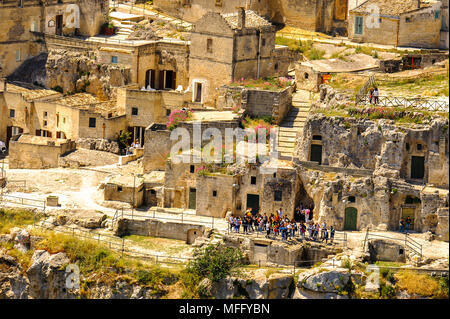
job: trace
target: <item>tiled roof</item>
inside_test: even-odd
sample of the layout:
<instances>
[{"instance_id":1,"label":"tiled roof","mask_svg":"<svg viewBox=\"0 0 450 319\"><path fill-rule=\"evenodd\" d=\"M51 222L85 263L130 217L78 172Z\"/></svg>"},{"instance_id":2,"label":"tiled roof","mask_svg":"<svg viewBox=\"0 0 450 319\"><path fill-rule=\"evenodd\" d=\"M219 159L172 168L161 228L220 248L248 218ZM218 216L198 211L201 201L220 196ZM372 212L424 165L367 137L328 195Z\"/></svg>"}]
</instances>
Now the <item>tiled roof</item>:
<instances>
[{"instance_id":1,"label":"tiled roof","mask_svg":"<svg viewBox=\"0 0 450 319\"><path fill-rule=\"evenodd\" d=\"M418 0L369 0L349 11L356 13L372 13L374 8L379 7L379 14L395 16L418 9ZM426 2L422 0L421 3L421 9L429 6L432 4L430 2Z\"/></svg>"},{"instance_id":2,"label":"tiled roof","mask_svg":"<svg viewBox=\"0 0 450 319\"><path fill-rule=\"evenodd\" d=\"M246 10L245 13L245 27L248 28L255 28L268 27L273 25L268 21L251 10ZM238 12L233 12L235 13L222 14L222 16L230 26L233 29L238 29Z\"/></svg>"}]
</instances>

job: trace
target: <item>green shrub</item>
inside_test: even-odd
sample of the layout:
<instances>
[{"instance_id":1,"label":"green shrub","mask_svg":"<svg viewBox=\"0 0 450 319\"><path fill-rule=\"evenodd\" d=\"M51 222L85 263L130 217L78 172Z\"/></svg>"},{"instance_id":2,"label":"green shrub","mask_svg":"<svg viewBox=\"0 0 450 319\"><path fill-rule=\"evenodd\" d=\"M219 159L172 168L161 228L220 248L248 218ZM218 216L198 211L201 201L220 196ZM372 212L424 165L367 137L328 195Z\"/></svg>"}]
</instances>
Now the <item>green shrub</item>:
<instances>
[{"instance_id":1,"label":"green shrub","mask_svg":"<svg viewBox=\"0 0 450 319\"><path fill-rule=\"evenodd\" d=\"M211 244L201 249L196 249L194 252L194 259L187 265L187 271L196 275L201 278L207 278L214 282L218 281L225 278L234 272L237 268L243 264L243 257L242 253L238 248L226 247L222 244L219 243L215 245Z\"/></svg>"}]
</instances>

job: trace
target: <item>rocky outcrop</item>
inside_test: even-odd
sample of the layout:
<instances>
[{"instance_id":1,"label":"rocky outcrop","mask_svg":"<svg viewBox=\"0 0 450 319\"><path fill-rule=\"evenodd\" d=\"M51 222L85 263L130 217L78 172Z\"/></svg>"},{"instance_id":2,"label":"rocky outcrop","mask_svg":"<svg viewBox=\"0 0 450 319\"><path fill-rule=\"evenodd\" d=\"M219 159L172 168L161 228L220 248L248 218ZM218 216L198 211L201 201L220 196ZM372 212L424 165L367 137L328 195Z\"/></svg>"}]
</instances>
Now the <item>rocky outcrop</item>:
<instances>
[{"instance_id":1,"label":"rocky outcrop","mask_svg":"<svg viewBox=\"0 0 450 319\"><path fill-rule=\"evenodd\" d=\"M57 215L51 216L44 221L41 222L45 228L51 228L54 226L61 226L73 224L83 228L93 229L102 227L105 225L106 215L97 211L93 210L85 210L80 209L76 210L65 210L57 212Z\"/></svg>"},{"instance_id":2,"label":"rocky outcrop","mask_svg":"<svg viewBox=\"0 0 450 319\"><path fill-rule=\"evenodd\" d=\"M252 278L247 279L236 277L228 277L217 282L212 282L206 278L199 285L199 291L205 296L214 297L218 299L230 299L240 297L255 299L283 299L290 298L294 290L294 284L292 275L278 273L267 276L267 271L263 269L260 269L253 274Z\"/></svg>"},{"instance_id":3,"label":"rocky outcrop","mask_svg":"<svg viewBox=\"0 0 450 319\"><path fill-rule=\"evenodd\" d=\"M117 141L108 140L99 138L80 138L76 140L76 144L78 148L82 148L91 150L95 150L108 152L116 154L120 154L120 152L119 145Z\"/></svg>"},{"instance_id":4,"label":"rocky outcrop","mask_svg":"<svg viewBox=\"0 0 450 319\"><path fill-rule=\"evenodd\" d=\"M113 88L129 84L131 81L131 76L130 69L119 65L101 64L97 61L93 52L89 54L74 51L55 49L49 50L46 66L46 87L53 88L60 87L65 93L84 92L90 93L104 100L114 98L115 92Z\"/></svg>"}]
</instances>

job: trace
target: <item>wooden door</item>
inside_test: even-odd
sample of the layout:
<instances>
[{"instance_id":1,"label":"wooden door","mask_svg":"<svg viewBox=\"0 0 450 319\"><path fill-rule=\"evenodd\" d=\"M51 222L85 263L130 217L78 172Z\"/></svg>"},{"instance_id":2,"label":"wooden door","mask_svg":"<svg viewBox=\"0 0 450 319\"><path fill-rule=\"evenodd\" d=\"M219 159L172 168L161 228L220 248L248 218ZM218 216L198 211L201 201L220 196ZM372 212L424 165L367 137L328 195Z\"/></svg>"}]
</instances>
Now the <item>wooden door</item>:
<instances>
[{"instance_id":1,"label":"wooden door","mask_svg":"<svg viewBox=\"0 0 450 319\"><path fill-rule=\"evenodd\" d=\"M190 188L189 191L189 209L196 209L196 189L194 188Z\"/></svg>"},{"instance_id":2,"label":"wooden door","mask_svg":"<svg viewBox=\"0 0 450 319\"><path fill-rule=\"evenodd\" d=\"M347 207L345 210L345 217L344 226L344 230L357 230L357 209L353 207Z\"/></svg>"}]
</instances>

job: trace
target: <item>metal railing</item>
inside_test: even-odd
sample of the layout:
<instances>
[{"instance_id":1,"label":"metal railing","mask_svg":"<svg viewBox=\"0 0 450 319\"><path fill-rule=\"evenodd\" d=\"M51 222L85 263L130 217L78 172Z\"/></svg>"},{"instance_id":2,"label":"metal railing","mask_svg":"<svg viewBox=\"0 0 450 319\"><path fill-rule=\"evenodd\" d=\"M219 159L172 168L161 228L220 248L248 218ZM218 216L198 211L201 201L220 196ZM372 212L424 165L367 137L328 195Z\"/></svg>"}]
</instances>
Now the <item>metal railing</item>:
<instances>
[{"instance_id":1,"label":"metal railing","mask_svg":"<svg viewBox=\"0 0 450 319\"><path fill-rule=\"evenodd\" d=\"M364 105L371 104L377 106L392 107L408 107L433 111L449 112L449 105L448 100L434 100L419 98L409 98L390 96L379 96L376 104L374 103L372 104L373 100L369 102L369 97L366 95L358 96L357 94L356 103Z\"/></svg>"},{"instance_id":2,"label":"metal railing","mask_svg":"<svg viewBox=\"0 0 450 319\"><path fill-rule=\"evenodd\" d=\"M401 243L404 246L405 250L409 250L418 255L421 260L423 256L422 251L422 245L420 244L416 241L412 239L408 233L405 233L405 235L404 239L392 237L393 236L387 236L379 234L371 233L369 227L366 232L366 233L363 246L363 251L366 251L366 248L368 248L368 244L371 239L385 239Z\"/></svg>"},{"instance_id":3,"label":"metal railing","mask_svg":"<svg viewBox=\"0 0 450 319\"><path fill-rule=\"evenodd\" d=\"M60 225L56 226L52 223L46 221L34 222L34 227L53 231L66 234L84 240L89 240L103 244L111 250L120 253L122 258L127 254L127 257L143 259L156 263L173 264L183 265L193 258L187 257L181 257L161 254L161 255L146 253L126 246L126 241L124 238L120 238L95 232L82 230L78 228L69 227L64 225Z\"/></svg>"},{"instance_id":4,"label":"metal railing","mask_svg":"<svg viewBox=\"0 0 450 319\"><path fill-rule=\"evenodd\" d=\"M304 237L302 237L298 230L295 234L293 237L290 237L292 240L297 241L301 240L301 242L312 242L323 243L324 241L328 244L340 244L343 248L347 248L347 234L345 231L339 232L341 231L336 231L332 241L331 238L321 240L320 236L316 239L310 237L306 230ZM282 239L281 234L275 235L272 230L271 233L268 237L265 230L261 231L257 229L250 232L244 233L241 226L239 232L233 231L228 226L227 234L236 234L245 236L250 237L254 237L257 239L261 238L273 240L277 240L289 243L289 240Z\"/></svg>"},{"instance_id":5,"label":"metal railing","mask_svg":"<svg viewBox=\"0 0 450 319\"><path fill-rule=\"evenodd\" d=\"M12 195L0 194L0 204L6 203L17 204L24 206L42 209L44 212L46 208L46 201L44 200L39 200L17 196Z\"/></svg>"}]
</instances>

